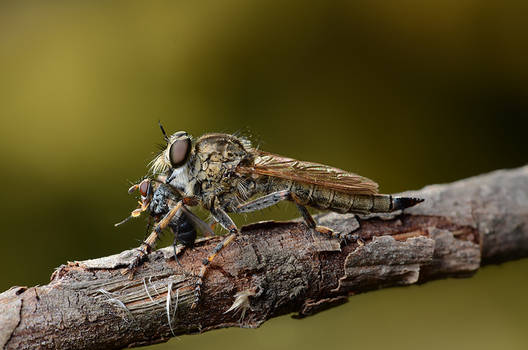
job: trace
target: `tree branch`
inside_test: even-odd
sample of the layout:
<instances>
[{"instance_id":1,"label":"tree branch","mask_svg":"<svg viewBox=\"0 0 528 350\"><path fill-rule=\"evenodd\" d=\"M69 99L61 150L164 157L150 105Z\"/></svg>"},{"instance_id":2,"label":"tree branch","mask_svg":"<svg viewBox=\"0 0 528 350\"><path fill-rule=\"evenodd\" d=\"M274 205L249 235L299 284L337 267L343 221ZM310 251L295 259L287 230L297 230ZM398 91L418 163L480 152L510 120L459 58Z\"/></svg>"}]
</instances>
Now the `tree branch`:
<instances>
[{"instance_id":1,"label":"tree branch","mask_svg":"<svg viewBox=\"0 0 528 350\"><path fill-rule=\"evenodd\" d=\"M372 216L356 221L353 215L324 214L318 218L320 223L342 232L356 231L364 241L340 247L338 242L314 234L299 222L263 222L244 227L236 242L223 252L211 267L204 282L202 297L197 309L191 310L195 277L187 272L197 272L203 259L220 238L200 240L195 249L179 249L181 268L175 261L170 247L154 251L131 280L119 273L130 261L133 251L126 251L118 255L63 265L56 270L48 285L33 287L14 287L0 295L0 345L8 349L56 348L86 349L131 347L167 341L173 335L198 332L230 326L257 327L269 318L294 312L303 317L347 301L348 296L384 287L408 285L440 278L471 276L481 265L515 259L528 256L528 166L514 170L499 171L445 185L435 185L404 194L425 198L425 202L399 215Z\"/></svg>"}]
</instances>

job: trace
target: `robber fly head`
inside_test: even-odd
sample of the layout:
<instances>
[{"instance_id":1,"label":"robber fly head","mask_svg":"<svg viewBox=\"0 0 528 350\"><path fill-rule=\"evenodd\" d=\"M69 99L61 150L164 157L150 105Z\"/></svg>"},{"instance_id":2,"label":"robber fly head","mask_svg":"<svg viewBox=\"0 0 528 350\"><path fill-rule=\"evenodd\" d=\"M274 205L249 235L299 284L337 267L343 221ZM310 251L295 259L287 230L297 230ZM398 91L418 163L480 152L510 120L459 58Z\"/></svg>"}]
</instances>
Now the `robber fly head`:
<instances>
[{"instance_id":1,"label":"robber fly head","mask_svg":"<svg viewBox=\"0 0 528 350\"><path fill-rule=\"evenodd\" d=\"M153 174L165 174L170 169L177 169L185 166L189 158L192 146L192 137L184 131L179 131L168 137L160 123L161 129L167 144L161 153L156 157L152 163L151 170Z\"/></svg>"},{"instance_id":2,"label":"robber fly head","mask_svg":"<svg viewBox=\"0 0 528 350\"><path fill-rule=\"evenodd\" d=\"M185 164L189 157L191 149L191 137L184 131L178 131L171 136L168 143L167 147L164 153L165 161L169 163L172 168L179 168Z\"/></svg>"}]
</instances>

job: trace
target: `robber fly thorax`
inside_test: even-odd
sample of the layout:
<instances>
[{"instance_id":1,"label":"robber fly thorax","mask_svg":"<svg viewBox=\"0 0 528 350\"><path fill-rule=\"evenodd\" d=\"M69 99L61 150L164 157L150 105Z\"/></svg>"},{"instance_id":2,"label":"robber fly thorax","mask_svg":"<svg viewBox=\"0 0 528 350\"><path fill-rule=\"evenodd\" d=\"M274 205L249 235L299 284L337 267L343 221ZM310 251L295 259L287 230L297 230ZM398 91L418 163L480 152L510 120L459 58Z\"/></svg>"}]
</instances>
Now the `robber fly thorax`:
<instances>
[{"instance_id":1,"label":"robber fly thorax","mask_svg":"<svg viewBox=\"0 0 528 350\"><path fill-rule=\"evenodd\" d=\"M172 145L155 160L152 168L154 173L159 173L168 175L167 183L181 191L183 195L197 200L201 206L209 210L216 208L221 208L229 212L235 212L238 206L250 197L264 188L261 180L235 172L240 165L250 165L253 160L253 154L247 151L246 147L250 147L248 141L224 134L211 134L201 137L192 144L191 139L186 133L181 132L173 135L169 141ZM178 149L181 147L188 147L185 151ZM183 160L178 159L183 156Z\"/></svg>"},{"instance_id":2,"label":"robber fly thorax","mask_svg":"<svg viewBox=\"0 0 528 350\"><path fill-rule=\"evenodd\" d=\"M421 202L418 198L399 197L378 193L378 185L372 180L343 170L320 164L297 160L265 152L253 147L249 141L244 138L228 134L212 133L194 139L184 131L177 132L169 137L161 127L167 146L152 162L151 176L158 179L176 194L164 217L158 221L156 227L141 248L143 255L148 253L162 230L181 212L188 212L187 206L200 206L208 210L216 222L230 232L205 260L197 276L195 294L197 302L200 294L200 290L207 267L219 252L236 238L238 229L227 213L239 213L250 212L266 208L285 200L295 203L308 227L322 234L348 241L356 240L355 234L335 232L328 228L317 225L305 206L342 213L366 214L391 212L409 207ZM204 225L203 221L191 220L194 225ZM132 271L139 263L132 264L126 272Z\"/></svg>"}]
</instances>

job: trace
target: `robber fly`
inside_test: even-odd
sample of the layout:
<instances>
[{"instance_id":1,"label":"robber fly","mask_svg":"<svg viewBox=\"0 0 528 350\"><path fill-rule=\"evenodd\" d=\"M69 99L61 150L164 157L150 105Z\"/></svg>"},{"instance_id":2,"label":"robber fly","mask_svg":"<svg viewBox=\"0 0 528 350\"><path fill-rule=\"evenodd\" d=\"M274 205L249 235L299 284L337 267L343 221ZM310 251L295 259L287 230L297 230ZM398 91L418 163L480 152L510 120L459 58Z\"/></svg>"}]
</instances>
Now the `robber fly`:
<instances>
[{"instance_id":1,"label":"robber fly","mask_svg":"<svg viewBox=\"0 0 528 350\"><path fill-rule=\"evenodd\" d=\"M164 183L179 194L179 199L159 221L146 242L141 246L139 260L150 251L160 232L170 224L171 220L182 212L188 212L187 206L200 206L209 211L213 219L229 232L204 261L198 274L194 292L195 296L194 308L199 299L204 276L208 267L218 253L235 239L240 231L227 213L245 213L263 209L285 200L294 202L302 215L307 226L321 234L345 240L352 240L354 235L335 232L328 228L317 225L305 206L342 213L351 213L362 214L390 212L410 207L424 200L417 198L397 197L386 194L378 194L378 185L370 179L339 169L311 162L301 161L262 151L252 146L250 142L244 138L228 134L215 133L207 134L195 139L184 131L180 131L168 136L160 125L163 134L167 143L166 148L152 161L151 174L165 178ZM138 265L133 263L124 273L131 272Z\"/></svg>"}]
</instances>

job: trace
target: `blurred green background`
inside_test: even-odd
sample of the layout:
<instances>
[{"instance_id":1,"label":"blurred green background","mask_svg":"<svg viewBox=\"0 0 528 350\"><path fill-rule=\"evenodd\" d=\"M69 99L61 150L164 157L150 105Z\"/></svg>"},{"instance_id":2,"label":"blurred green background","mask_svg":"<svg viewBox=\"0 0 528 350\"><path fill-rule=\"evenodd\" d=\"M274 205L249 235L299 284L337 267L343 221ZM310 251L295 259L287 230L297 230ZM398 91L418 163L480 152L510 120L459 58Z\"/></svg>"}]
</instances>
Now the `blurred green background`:
<instances>
[{"instance_id":1,"label":"blurred green background","mask_svg":"<svg viewBox=\"0 0 528 350\"><path fill-rule=\"evenodd\" d=\"M195 135L213 131L233 132L241 130L266 150L351 170L376 180L387 193L419 188L427 184L447 182L499 168L517 167L527 163L528 69L528 2L524 1L322 1L228 1L2 2L0 8L0 154L2 194L2 253L0 257L0 291L15 285L46 284L54 268L67 261L108 255L136 246L143 237L145 222L138 221L115 229L112 225L127 215L136 203L126 192L130 182L140 179L162 140L156 121L161 120L168 131L185 130ZM298 322L286 316L272 320L257 330L226 329L197 336L184 336L151 349L187 348L244 349L338 348L406 349L410 348L525 349L528 343L528 259L485 268L472 279L445 280L407 288L384 290L353 297L348 304ZM293 218L299 215L288 205L252 216L249 220Z\"/></svg>"}]
</instances>

